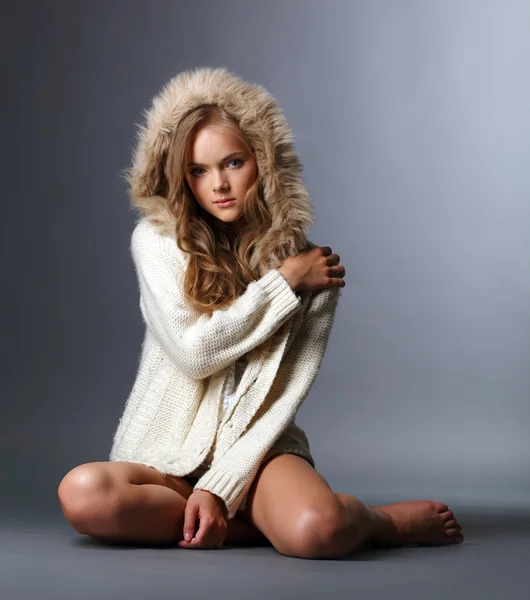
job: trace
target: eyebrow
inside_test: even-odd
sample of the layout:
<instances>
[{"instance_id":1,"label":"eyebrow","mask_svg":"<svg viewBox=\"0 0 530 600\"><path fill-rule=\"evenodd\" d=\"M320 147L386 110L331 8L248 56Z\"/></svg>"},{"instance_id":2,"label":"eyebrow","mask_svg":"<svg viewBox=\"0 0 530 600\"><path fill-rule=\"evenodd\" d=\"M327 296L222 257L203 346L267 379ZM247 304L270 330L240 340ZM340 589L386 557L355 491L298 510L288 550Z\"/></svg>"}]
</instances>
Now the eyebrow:
<instances>
[{"instance_id":1,"label":"eyebrow","mask_svg":"<svg viewBox=\"0 0 530 600\"><path fill-rule=\"evenodd\" d=\"M244 151L238 151L232 153L221 159L220 164L231 158L235 156L244 155ZM190 162L186 164L188 167L193 166L207 166L201 163Z\"/></svg>"}]
</instances>

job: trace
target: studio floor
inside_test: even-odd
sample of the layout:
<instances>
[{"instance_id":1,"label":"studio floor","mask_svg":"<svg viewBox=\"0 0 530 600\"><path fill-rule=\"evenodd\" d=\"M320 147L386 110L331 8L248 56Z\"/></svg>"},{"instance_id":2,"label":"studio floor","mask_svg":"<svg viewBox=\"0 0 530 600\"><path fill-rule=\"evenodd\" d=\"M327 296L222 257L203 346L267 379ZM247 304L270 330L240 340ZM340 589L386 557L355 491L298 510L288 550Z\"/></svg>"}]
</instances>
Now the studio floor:
<instances>
[{"instance_id":1,"label":"studio floor","mask_svg":"<svg viewBox=\"0 0 530 600\"><path fill-rule=\"evenodd\" d=\"M108 545L78 534L61 518L6 518L0 525L0 599L5 600L31 599L70 600L114 599L141 600L160 598L249 598L253 599L314 598L337 598L376 599L399 598L432 600L445 599L513 599L530 597L530 515L501 512L494 514L465 514L458 512L465 537L464 544L444 547L417 547L369 549L345 559L321 560L300 559L281 555L272 547L225 547L219 550L187 550L176 547L157 547Z\"/></svg>"}]
</instances>

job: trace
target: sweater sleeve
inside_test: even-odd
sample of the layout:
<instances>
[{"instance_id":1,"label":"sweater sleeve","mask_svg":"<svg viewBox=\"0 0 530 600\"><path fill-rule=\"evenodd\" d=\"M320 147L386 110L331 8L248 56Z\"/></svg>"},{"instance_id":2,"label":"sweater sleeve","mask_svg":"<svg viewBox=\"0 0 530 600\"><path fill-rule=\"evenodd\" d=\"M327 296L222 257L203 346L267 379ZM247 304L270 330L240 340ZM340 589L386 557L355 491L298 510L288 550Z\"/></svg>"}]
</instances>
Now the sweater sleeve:
<instances>
[{"instance_id":1,"label":"sweater sleeve","mask_svg":"<svg viewBox=\"0 0 530 600\"><path fill-rule=\"evenodd\" d=\"M269 392L244 433L233 444L225 454L212 463L209 469L196 483L194 490L204 489L220 497L225 503L229 519L233 518L252 483L266 454L296 414L311 388L319 370L327 345L335 314L340 292L340 288L326 288L317 292L312 298L304 314L304 318L292 344L284 356Z\"/></svg>"},{"instance_id":2,"label":"sweater sleeve","mask_svg":"<svg viewBox=\"0 0 530 600\"><path fill-rule=\"evenodd\" d=\"M152 334L164 351L180 371L192 378L203 379L223 369L251 350L257 347L273 334L301 308L301 300L278 270L272 269L258 280L248 284L246 291L226 309L214 310L211 316L197 313L185 301L182 284L186 265L173 241L158 234L149 223L140 221L131 235L131 251L140 287L140 307L144 321Z\"/></svg>"}]
</instances>

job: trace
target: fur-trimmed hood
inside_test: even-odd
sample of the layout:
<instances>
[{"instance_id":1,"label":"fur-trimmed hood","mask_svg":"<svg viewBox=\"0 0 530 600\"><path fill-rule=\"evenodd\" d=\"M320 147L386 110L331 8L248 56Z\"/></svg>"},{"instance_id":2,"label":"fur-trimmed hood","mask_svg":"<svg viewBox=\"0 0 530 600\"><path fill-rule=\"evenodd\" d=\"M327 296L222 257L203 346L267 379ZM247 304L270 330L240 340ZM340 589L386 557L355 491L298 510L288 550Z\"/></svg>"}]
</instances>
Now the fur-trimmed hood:
<instances>
[{"instance_id":1,"label":"fur-trimmed hood","mask_svg":"<svg viewBox=\"0 0 530 600\"><path fill-rule=\"evenodd\" d=\"M146 119L145 125L138 125L138 140L133 157L133 162L126 175L133 207L156 226L161 233L175 232L174 218L167 208L167 201L160 193L161 176L171 133L187 113L202 104L218 104L236 118L241 129L248 134L256 159L265 202L272 215L272 226L258 243L254 254L258 259L261 274L280 265L287 256L295 255L311 245L307 238L308 232L314 220L311 200L301 178L303 168L295 149L292 131L274 97L262 86L246 82L225 68L202 67L182 72L171 79L153 99L151 108L144 112Z\"/></svg>"}]
</instances>

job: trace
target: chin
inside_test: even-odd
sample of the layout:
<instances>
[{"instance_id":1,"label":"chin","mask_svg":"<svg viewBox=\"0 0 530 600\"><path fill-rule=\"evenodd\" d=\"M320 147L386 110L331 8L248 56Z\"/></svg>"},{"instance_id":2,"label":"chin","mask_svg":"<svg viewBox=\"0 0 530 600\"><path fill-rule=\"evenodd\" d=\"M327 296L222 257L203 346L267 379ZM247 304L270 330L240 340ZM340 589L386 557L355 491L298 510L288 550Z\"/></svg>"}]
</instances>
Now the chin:
<instances>
[{"instance_id":1,"label":"chin","mask_svg":"<svg viewBox=\"0 0 530 600\"><path fill-rule=\"evenodd\" d=\"M223 218L216 215L215 215L217 219L225 223L229 224L234 222L238 220L239 219L225 217Z\"/></svg>"},{"instance_id":2,"label":"chin","mask_svg":"<svg viewBox=\"0 0 530 600\"><path fill-rule=\"evenodd\" d=\"M242 217L242 215L216 215L217 218L222 221L226 223L233 223L239 221Z\"/></svg>"}]
</instances>

